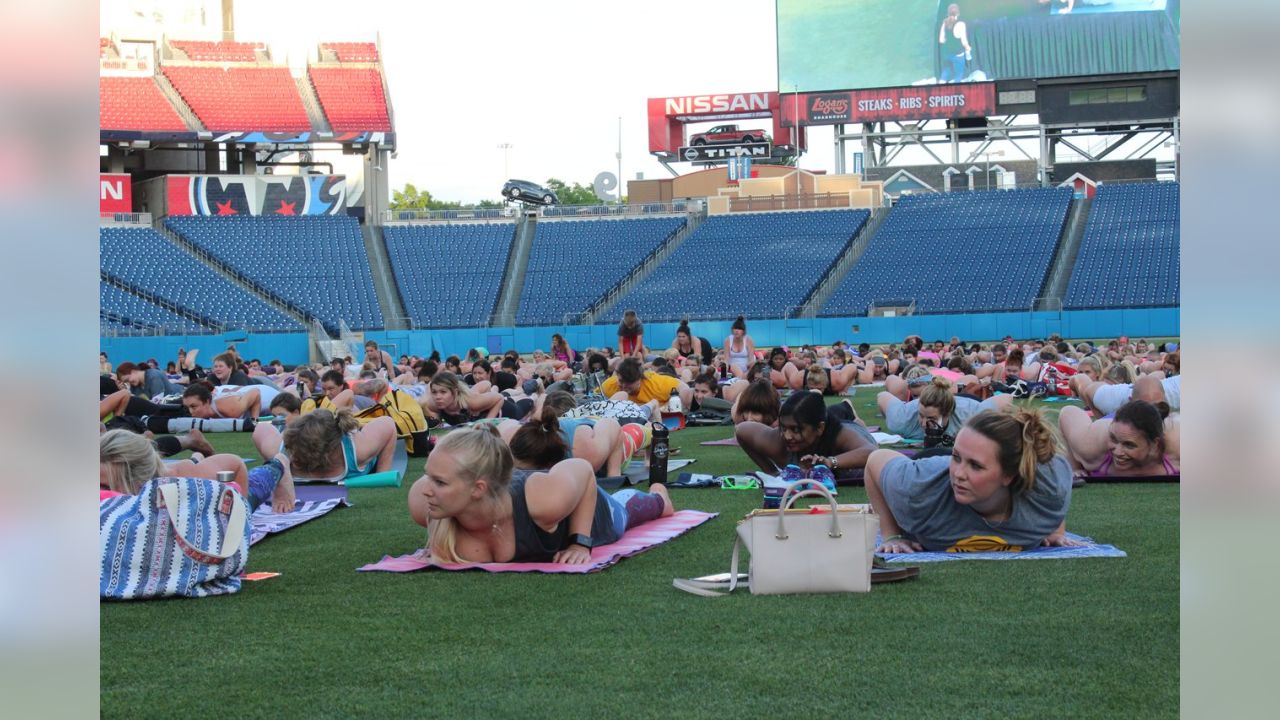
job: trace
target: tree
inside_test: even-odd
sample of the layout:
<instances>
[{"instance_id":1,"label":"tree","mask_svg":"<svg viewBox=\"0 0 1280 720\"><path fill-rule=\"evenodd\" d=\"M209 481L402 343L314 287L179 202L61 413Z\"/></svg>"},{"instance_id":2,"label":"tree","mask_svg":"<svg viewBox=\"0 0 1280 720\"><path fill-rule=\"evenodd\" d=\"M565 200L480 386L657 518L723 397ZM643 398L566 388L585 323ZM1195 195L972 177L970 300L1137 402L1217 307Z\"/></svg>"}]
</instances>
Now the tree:
<instances>
[{"instance_id":1,"label":"tree","mask_svg":"<svg viewBox=\"0 0 1280 720\"><path fill-rule=\"evenodd\" d=\"M474 207L490 209L503 207L499 201L483 200L474 205L465 205L458 201L451 201L437 200L426 190L419 190L411 183L406 183L403 190L394 190L392 196L392 200L389 206L389 210L435 210L458 209L465 207Z\"/></svg>"},{"instance_id":2,"label":"tree","mask_svg":"<svg viewBox=\"0 0 1280 720\"><path fill-rule=\"evenodd\" d=\"M600 205L605 203L596 195L593 187L575 183L571 186L556 178L549 178L544 185L555 192L561 204L566 205Z\"/></svg>"},{"instance_id":3,"label":"tree","mask_svg":"<svg viewBox=\"0 0 1280 720\"><path fill-rule=\"evenodd\" d=\"M434 200L428 191L420 191L411 183L406 183L404 190L393 190L393 197L388 209L395 210L422 210L433 209L431 206Z\"/></svg>"}]
</instances>

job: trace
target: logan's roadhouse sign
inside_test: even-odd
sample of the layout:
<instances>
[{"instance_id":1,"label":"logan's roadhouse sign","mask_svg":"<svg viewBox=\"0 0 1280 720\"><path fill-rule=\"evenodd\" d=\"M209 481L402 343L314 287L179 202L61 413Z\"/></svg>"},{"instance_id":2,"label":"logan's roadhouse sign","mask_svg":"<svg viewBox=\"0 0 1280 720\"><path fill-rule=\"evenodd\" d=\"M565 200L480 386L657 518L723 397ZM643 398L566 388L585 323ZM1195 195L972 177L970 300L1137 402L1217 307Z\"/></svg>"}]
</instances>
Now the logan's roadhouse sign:
<instances>
[{"instance_id":1,"label":"logan's roadhouse sign","mask_svg":"<svg viewBox=\"0 0 1280 720\"><path fill-rule=\"evenodd\" d=\"M802 125L813 125L974 117L983 117L995 113L995 93L994 82L939 85L840 92L808 93L781 97L782 125L793 126L797 115Z\"/></svg>"}]
</instances>

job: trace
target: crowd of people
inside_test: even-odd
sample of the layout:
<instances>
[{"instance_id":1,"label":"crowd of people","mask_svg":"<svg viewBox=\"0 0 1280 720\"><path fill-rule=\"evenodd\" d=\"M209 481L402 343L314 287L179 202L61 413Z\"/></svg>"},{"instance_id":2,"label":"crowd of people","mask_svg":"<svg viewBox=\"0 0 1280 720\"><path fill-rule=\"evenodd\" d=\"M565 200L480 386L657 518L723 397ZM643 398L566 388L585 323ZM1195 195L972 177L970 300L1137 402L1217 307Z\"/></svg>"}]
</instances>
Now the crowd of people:
<instances>
[{"instance_id":1,"label":"crowd of people","mask_svg":"<svg viewBox=\"0 0 1280 720\"><path fill-rule=\"evenodd\" d=\"M1065 529L1071 490L1091 477L1178 475L1179 469L1180 354L1176 345L1118 338L1102 344L1046 339L976 343L909 336L899 343L758 348L741 316L720 343L698 335L684 322L667 349L647 345L641 320L629 310L618 327L616 347L572 349L561 334L551 335L549 352L491 354L477 347L460 356L393 357L370 340L361 359L336 358L326 365L287 366L241 357L233 345L204 368L182 348L173 362L124 362L115 367L101 354L102 492L135 494L143 483L166 472L210 478L226 469L253 506L269 502L277 513L292 509L294 480L334 481L389 469L403 427L385 413L368 412L391 401L418 413L426 426L452 428L430 447L424 474L408 493L411 518L428 528L431 553L446 562L524 561L587 562L592 547L613 541L630 527L674 512L669 491L660 484L608 495L596 480L620 475L629 459L643 452L663 413L723 417L750 463L787 481L807 478L825 485L862 484L881 519L881 551L1012 549L1073 543ZM169 420L183 418L243 420L264 463L250 471L238 456L217 454L202 432L168 433ZM861 418L847 395L874 392L880 417ZM912 446L912 453L883 448L875 428ZM1030 398L1072 398L1055 417ZM186 450L192 458L166 468L162 458Z\"/></svg>"}]
</instances>

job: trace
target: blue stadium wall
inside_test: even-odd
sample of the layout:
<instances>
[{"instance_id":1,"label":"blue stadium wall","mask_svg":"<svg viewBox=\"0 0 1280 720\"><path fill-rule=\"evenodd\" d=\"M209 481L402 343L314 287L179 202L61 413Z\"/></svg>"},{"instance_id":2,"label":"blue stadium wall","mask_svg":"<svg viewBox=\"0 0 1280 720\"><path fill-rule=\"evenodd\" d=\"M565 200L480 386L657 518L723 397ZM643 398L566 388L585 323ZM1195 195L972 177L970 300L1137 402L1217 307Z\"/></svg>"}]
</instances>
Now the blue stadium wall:
<instances>
[{"instance_id":1,"label":"blue stadium wall","mask_svg":"<svg viewBox=\"0 0 1280 720\"><path fill-rule=\"evenodd\" d=\"M896 342L915 333L929 340L957 336L968 341L990 341L1009 335L1021 339L1057 334L1072 339L1100 339L1128 335L1134 337L1174 337L1180 335L1180 308L1164 308L968 314L883 318L861 317L772 320L753 320L748 323L749 332L758 346L826 344L839 339L855 344L865 342L876 344ZM368 331L363 334L396 354L427 355L438 349L443 356L465 353L468 348L482 346L496 353L513 347L525 353L538 349L549 350L551 333L561 332L574 349L616 344L615 325L389 331ZM304 333L126 337L101 337L100 349L108 353L113 363L155 357L163 364L174 358L179 347L200 349L200 362L207 367L214 356L234 341L243 357L292 364L308 361L308 335ZM646 323L646 344L657 349L671 346L677 323ZM730 332L731 321L691 323L694 333L719 345Z\"/></svg>"}]
</instances>

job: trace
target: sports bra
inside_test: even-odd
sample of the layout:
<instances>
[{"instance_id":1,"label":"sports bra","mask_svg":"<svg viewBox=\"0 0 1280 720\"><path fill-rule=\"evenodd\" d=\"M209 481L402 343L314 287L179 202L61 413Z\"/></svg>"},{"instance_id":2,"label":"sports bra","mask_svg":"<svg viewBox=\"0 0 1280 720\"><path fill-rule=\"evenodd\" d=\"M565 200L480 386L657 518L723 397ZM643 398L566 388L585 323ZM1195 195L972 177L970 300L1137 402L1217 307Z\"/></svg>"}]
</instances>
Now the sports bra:
<instances>
[{"instance_id":1,"label":"sports bra","mask_svg":"<svg viewBox=\"0 0 1280 720\"><path fill-rule=\"evenodd\" d=\"M329 477L305 477L295 474L294 477L295 481L333 483L352 477L357 477L371 473L376 466L377 456L373 457L362 467L357 464L357 456L354 441L354 434L346 434L341 439L341 447L343 452L345 465L343 472ZM282 444L281 451L285 452Z\"/></svg>"},{"instance_id":2,"label":"sports bra","mask_svg":"<svg viewBox=\"0 0 1280 720\"><path fill-rule=\"evenodd\" d=\"M750 355L747 350L746 340L745 335L742 340L741 349L738 351L734 350L733 339L729 339L729 351L728 358L729 364L734 366L745 372L747 368Z\"/></svg>"},{"instance_id":3,"label":"sports bra","mask_svg":"<svg viewBox=\"0 0 1280 720\"><path fill-rule=\"evenodd\" d=\"M1112 452L1109 451L1100 466L1095 470L1089 473L1087 477L1107 477L1112 475L1111 470L1114 462ZM1180 470L1172 464L1167 455L1162 455L1162 462L1164 470L1164 475L1175 476L1180 476Z\"/></svg>"}]
</instances>

